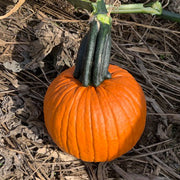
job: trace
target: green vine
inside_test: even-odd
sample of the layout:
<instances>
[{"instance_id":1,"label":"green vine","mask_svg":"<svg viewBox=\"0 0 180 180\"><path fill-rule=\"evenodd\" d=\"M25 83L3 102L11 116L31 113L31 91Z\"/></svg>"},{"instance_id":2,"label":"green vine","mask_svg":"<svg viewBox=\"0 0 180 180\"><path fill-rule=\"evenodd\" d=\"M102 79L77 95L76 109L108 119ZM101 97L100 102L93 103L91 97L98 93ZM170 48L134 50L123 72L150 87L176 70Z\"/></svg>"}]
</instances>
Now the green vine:
<instances>
[{"instance_id":1,"label":"green vine","mask_svg":"<svg viewBox=\"0 0 180 180\"><path fill-rule=\"evenodd\" d=\"M146 4L141 3L131 4L122 4L118 6L108 5L106 5L106 8L109 13L109 10L111 14L121 14L138 13L142 13L154 15L157 15L163 18L176 22L180 22L180 14L171 12L163 9L162 6L162 5L159 1L155 1L157 2L154 2ZM90 12L94 12L92 13L95 14L100 10L97 10L97 7L100 7L96 4L100 3L100 0L95 1L97 2L92 2L88 0L67 0L76 8L78 8L85 9Z\"/></svg>"}]
</instances>

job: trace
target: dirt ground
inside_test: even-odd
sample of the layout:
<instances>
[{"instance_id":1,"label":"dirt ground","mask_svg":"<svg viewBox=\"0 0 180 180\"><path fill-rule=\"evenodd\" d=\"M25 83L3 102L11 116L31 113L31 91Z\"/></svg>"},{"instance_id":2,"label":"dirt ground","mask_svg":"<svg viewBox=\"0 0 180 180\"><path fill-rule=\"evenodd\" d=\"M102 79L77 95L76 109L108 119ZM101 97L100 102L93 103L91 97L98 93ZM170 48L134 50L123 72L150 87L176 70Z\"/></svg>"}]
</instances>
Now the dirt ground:
<instances>
[{"instance_id":1,"label":"dirt ground","mask_svg":"<svg viewBox=\"0 0 180 180\"><path fill-rule=\"evenodd\" d=\"M111 64L115 64L129 71L141 85L145 93L147 102L147 122L145 130L141 138L135 147L131 151L119 158L111 162L101 163L91 163L83 162L61 151L53 142L48 134L44 124L43 115L43 99L48 86L53 79L65 69L74 65L79 45L82 38L89 28L87 12L80 10L76 10L68 3L64 0L27 0L19 10L9 17L0 21L0 180L24 180L28 179L37 180L52 179L76 180L83 179L102 180L106 179L113 180L173 180L180 179L180 25L154 16L141 14L121 15L113 15ZM165 8L175 12L180 12L180 0L160 0ZM4 14L13 7L17 0L0 0L0 15ZM125 0L121 3L138 2L146 2L141 0L131 1Z\"/></svg>"}]
</instances>

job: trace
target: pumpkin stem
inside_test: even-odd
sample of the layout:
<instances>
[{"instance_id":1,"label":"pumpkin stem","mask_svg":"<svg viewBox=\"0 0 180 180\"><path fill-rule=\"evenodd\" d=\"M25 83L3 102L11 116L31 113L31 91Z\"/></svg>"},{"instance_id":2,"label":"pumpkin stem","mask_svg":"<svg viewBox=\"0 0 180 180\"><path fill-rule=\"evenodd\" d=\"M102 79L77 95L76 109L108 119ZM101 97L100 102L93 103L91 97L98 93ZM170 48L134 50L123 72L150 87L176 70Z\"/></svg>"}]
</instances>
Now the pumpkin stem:
<instances>
[{"instance_id":1,"label":"pumpkin stem","mask_svg":"<svg viewBox=\"0 0 180 180\"><path fill-rule=\"evenodd\" d=\"M82 41L79 49L78 52L75 69L74 76L76 78L81 82L83 86L89 86L89 85L97 87L98 86L106 79L111 77L109 72L108 71L109 61L110 57L111 43L111 28L112 20L108 13L105 5L104 0L97 0L96 6L94 6L94 10L93 12L94 16L93 19L90 24L90 30L85 36Z\"/></svg>"},{"instance_id":2,"label":"pumpkin stem","mask_svg":"<svg viewBox=\"0 0 180 180\"><path fill-rule=\"evenodd\" d=\"M106 6L104 0L97 0L96 3L94 3L92 4L93 8L93 13L96 14L107 14L107 11Z\"/></svg>"}]
</instances>

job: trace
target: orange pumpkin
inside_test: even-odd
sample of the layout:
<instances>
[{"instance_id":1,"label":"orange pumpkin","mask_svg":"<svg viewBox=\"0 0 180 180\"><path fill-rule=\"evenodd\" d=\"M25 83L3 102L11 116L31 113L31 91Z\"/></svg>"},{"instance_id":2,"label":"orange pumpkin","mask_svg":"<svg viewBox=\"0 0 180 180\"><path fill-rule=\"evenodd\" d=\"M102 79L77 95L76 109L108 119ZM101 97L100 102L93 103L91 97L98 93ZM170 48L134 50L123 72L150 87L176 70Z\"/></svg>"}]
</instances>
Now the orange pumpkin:
<instances>
[{"instance_id":1,"label":"orange pumpkin","mask_svg":"<svg viewBox=\"0 0 180 180\"><path fill-rule=\"evenodd\" d=\"M144 94L140 86L132 76L131 74L117 66L110 65L108 69L111 75L111 79L104 80L98 87L90 86L86 87L82 86L81 82L73 77L74 67L67 69L54 80L49 87L45 96L44 105L44 116L47 129L54 142L64 151L72 155L85 161L94 162L100 162L109 161L114 159L129 151L137 142L142 134L145 126L146 112L146 103Z\"/></svg>"}]
</instances>

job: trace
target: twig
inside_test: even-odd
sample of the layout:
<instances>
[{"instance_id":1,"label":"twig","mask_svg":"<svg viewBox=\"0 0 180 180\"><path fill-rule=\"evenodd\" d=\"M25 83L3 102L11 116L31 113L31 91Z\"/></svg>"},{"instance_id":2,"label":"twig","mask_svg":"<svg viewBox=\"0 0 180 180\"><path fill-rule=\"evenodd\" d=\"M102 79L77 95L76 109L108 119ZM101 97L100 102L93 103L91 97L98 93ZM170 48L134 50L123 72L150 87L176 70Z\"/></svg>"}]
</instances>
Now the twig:
<instances>
[{"instance_id":1,"label":"twig","mask_svg":"<svg viewBox=\"0 0 180 180\"><path fill-rule=\"evenodd\" d=\"M180 31L171 30L167 28L163 28L149 25L142 24L134 22L124 20L118 19L116 18L115 20L115 17L113 21L116 22L118 22L122 24L123 22L124 24L122 25L131 25L138 26L151 29L155 29L161 31L170 32L171 33L180 34Z\"/></svg>"},{"instance_id":2,"label":"twig","mask_svg":"<svg viewBox=\"0 0 180 180\"><path fill-rule=\"evenodd\" d=\"M5 19L6 18L18 10L22 5L25 1L26 0L19 0L18 2L9 12L2 16L0 16L0 19Z\"/></svg>"}]
</instances>

